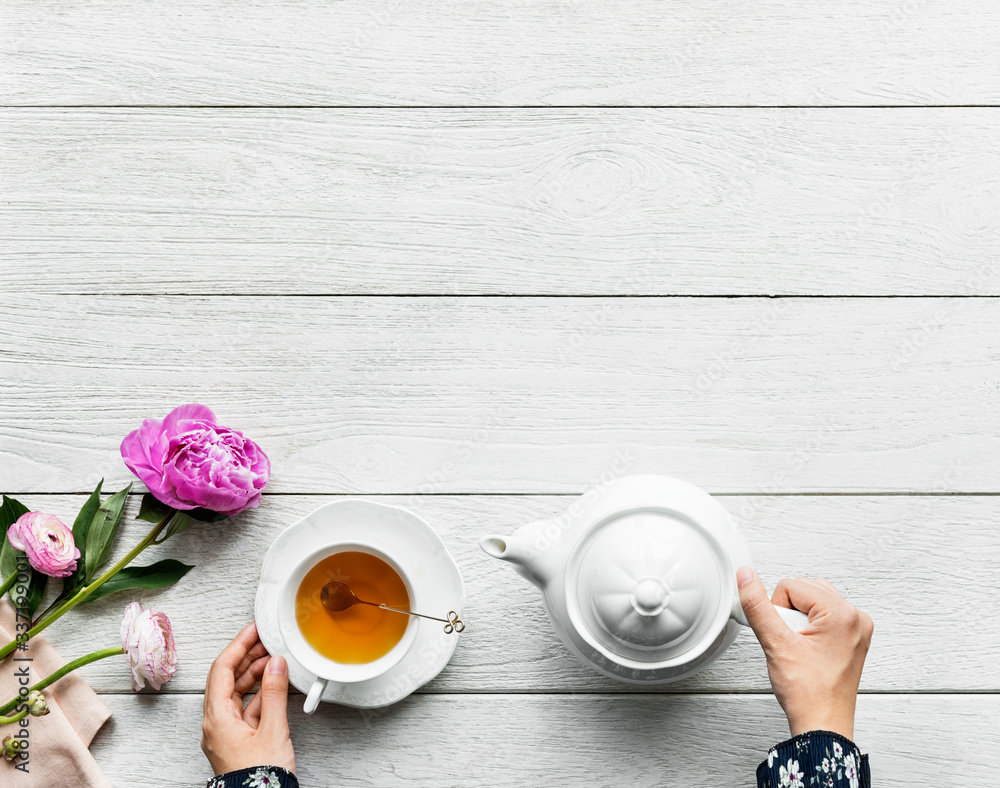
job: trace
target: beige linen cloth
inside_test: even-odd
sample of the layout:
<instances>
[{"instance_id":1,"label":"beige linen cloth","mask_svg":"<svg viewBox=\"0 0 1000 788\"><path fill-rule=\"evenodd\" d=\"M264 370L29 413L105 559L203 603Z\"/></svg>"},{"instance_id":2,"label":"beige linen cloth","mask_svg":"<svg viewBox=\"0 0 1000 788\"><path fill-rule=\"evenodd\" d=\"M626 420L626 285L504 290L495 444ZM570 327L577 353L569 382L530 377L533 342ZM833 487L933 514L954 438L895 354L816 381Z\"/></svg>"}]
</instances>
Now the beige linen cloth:
<instances>
[{"instance_id":1,"label":"beige linen cloth","mask_svg":"<svg viewBox=\"0 0 1000 788\"><path fill-rule=\"evenodd\" d=\"M75 672L64 677L44 691L51 713L42 717L29 717L29 773L14 769L14 763L7 763L0 756L0 785L11 788L112 788L111 784L102 773L88 748L96 733L111 716L111 712L92 689ZM33 684L68 662L40 635L30 640L28 652L17 651L0 664L0 705L14 697L20 689L15 672L20 666L29 665ZM13 639L16 630L14 608L6 601L0 603L0 643L4 644ZM18 731L18 725L0 726L0 738ZM30 657L32 662L14 662L14 657Z\"/></svg>"}]
</instances>

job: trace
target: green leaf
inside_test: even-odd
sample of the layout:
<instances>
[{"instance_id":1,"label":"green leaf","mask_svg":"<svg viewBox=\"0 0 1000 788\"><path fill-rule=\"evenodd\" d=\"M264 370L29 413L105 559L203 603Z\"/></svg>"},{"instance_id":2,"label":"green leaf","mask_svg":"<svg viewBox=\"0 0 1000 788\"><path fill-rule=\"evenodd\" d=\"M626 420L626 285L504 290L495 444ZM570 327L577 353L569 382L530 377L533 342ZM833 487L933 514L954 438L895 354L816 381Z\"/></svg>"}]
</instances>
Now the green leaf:
<instances>
[{"instance_id":1,"label":"green leaf","mask_svg":"<svg viewBox=\"0 0 1000 788\"><path fill-rule=\"evenodd\" d=\"M18 501L5 495L2 499L2 505L0 505L0 526L3 530L5 538L7 529L18 519L24 514L30 511L29 509Z\"/></svg>"},{"instance_id":2,"label":"green leaf","mask_svg":"<svg viewBox=\"0 0 1000 788\"><path fill-rule=\"evenodd\" d=\"M193 567L172 559L166 559L148 566L136 567L125 567L114 576L98 588L85 600L83 604L125 589L158 589L170 586L177 582Z\"/></svg>"},{"instance_id":3,"label":"green leaf","mask_svg":"<svg viewBox=\"0 0 1000 788\"><path fill-rule=\"evenodd\" d=\"M185 530L191 524L192 520L190 514L186 511L177 511L169 523L163 535L157 543L164 541L172 536Z\"/></svg>"},{"instance_id":4,"label":"green leaf","mask_svg":"<svg viewBox=\"0 0 1000 788\"><path fill-rule=\"evenodd\" d=\"M2 547L0 547L0 574L5 580L17 571L17 555L22 553L14 549L8 540L7 533L10 526L21 516L31 510L18 501L3 495L0 507L0 529L2 529Z\"/></svg>"},{"instance_id":5,"label":"green leaf","mask_svg":"<svg viewBox=\"0 0 1000 788\"><path fill-rule=\"evenodd\" d=\"M0 547L0 574L3 580L7 580L12 574L16 573L16 567L17 553L11 545L6 537L6 529L5 529L2 547Z\"/></svg>"},{"instance_id":6,"label":"green leaf","mask_svg":"<svg viewBox=\"0 0 1000 788\"><path fill-rule=\"evenodd\" d=\"M107 561L114 543L114 539L122 520L127 493L131 487L131 482L127 487L113 495L98 508L87 534L86 546L83 551L85 567L84 582L89 582L98 568Z\"/></svg>"},{"instance_id":7,"label":"green leaf","mask_svg":"<svg viewBox=\"0 0 1000 788\"><path fill-rule=\"evenodd\" d=\"M31 617L41 601L49 576L37 571L26 565L24 571L28 578L27 587L17 582L10 590L10 599L17 608L26 608L28 617ZM24 590L23 606L19 593ZM15 555L24 555L19 551L15 551Z\"/></svg>"},{"instance_id":8,"label":"green leaf","mask_svg":"<svg viewBox=\"0 0 1000 788\"><path fill-rule=\"evenodd\" d=\"M42 573L30 569L31 579L29 583L27 609L28 607L28 617L32 618L44 595L46 585L48 581L49 577Z\"/></svg>"},{"instance_id":9,"label":"green leaf","mask_svg":"<svg viewBox=\"0 0 1000 788\"><path fill-rule=\"evenodd\" d=\"M66 598L79 586L85 581L85 565L87 536L92 522L100 506L100 494L104 480L102 479L83 505L74 522L72 529L76 546L81 552L81 556L78 560L77 567L72 576L64 579L62 592L59 598Z\"/></svg>"},{"instance_id":10,"label":"green leaf","mask_svg":"<svg viewBox=\"0 0 1000 788\"><path fill-rule=\"evenodd\" d=\"M112 510L113 520L110 533L105 542L98 559L97 566L99 567L106 563L111 554L115 538L123 520L124 508L132 483L130 482L127 487L117 493L110 498L107 503L108 508Z\"/></svg>"},{"instance_id":11,"label":"green leaf","mask_svg":"<svg viewBox=\"0 0 1000 788\"><path fill-rule=\"evenodd\" d=\"M154 523L159 522L170 513L173 509L160 501L150 493L145 493L141 500L140 511L135 518Z\"/></svg>"}]
</instances>

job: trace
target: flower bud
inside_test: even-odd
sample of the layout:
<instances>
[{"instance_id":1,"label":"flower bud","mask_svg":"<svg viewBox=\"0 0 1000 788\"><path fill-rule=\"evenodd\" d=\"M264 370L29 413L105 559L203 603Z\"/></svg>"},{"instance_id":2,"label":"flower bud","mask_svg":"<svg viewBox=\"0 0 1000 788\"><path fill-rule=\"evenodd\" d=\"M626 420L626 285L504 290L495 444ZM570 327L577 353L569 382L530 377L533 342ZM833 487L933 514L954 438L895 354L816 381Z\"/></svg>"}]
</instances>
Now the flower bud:
<instances>
[{"instance_id":1,"label":"flower bud","mask_svg":"<svg viewBox=\"0 0 1000 788\"><path fill-rule=\"evenodd\" d=\"M22 741L13 737L8 735L0 743L0 748L2 748L3 756L6 761L11 762L18 758L20 754L22 746Z\"/></svg>"},{"instance_id":2,"label":"flower bud","mask_svg":"<svg viewBox=\"0 0 1000 788\"><path fill-rule=\"evenodd\" d=\"M26 700L26 704L29 710L29 715L36 717L46 716L50 711L47 701L42 692L36 690L30 692Z\"/></svg>"}]
</instances>

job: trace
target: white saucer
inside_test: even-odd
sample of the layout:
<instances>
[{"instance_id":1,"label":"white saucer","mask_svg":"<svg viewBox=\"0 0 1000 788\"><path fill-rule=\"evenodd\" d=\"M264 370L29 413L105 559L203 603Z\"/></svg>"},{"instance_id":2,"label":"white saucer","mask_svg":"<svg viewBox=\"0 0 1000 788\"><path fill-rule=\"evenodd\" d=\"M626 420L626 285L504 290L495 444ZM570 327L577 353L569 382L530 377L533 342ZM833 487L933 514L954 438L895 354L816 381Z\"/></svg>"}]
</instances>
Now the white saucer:
<instances>
[{"instance_id":1,"label":"white saucer","mask_svg":"<svg viewBox=\"0 0 1000 788\"><path fill-rule=\"evenodd\" d=\"M395 555L405 556L405 570L422 607L432 615L445 617L450 610L461 616L464 599L463 582L456 563L434 530L422 519L408 510L360 499L343 499L324 505L283 531L274 541L263 561L255 608L258 635L269 653L283 655L288 662L290 683L306 694L316 678L291 656L281 637L278 616L279 597L283 585L297 564L306 556L326 546L349 540L385 546ZM445 634L442 623L421 619L414 642L398 664L374 679L350 684L329 683L321 700L357 708L379 708L401 700L438 675L448 662L457 647L458 634Z\"/></svg>"}]
</instances>

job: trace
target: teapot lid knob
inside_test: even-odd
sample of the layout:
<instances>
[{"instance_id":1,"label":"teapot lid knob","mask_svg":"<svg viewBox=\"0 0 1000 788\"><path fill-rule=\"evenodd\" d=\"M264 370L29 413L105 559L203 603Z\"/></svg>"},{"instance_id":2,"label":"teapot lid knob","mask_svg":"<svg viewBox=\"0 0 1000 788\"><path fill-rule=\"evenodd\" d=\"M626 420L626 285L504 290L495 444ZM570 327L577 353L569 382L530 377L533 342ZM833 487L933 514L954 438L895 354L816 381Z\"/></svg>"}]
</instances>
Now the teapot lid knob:
<instances>
[{"instance_id":1,"label":"teapot lid knob","mask_svg":"<svg viewBox=\"0 0 1000 788\"><path fill-rule=\"evenodd\" d=\"M669 591L663 580L653 577L645 577L636 583L630 600L633 607L640 615L649 616L654 616L658 614L666 607L669 597Z\"/></svg>"}]
</instances>

